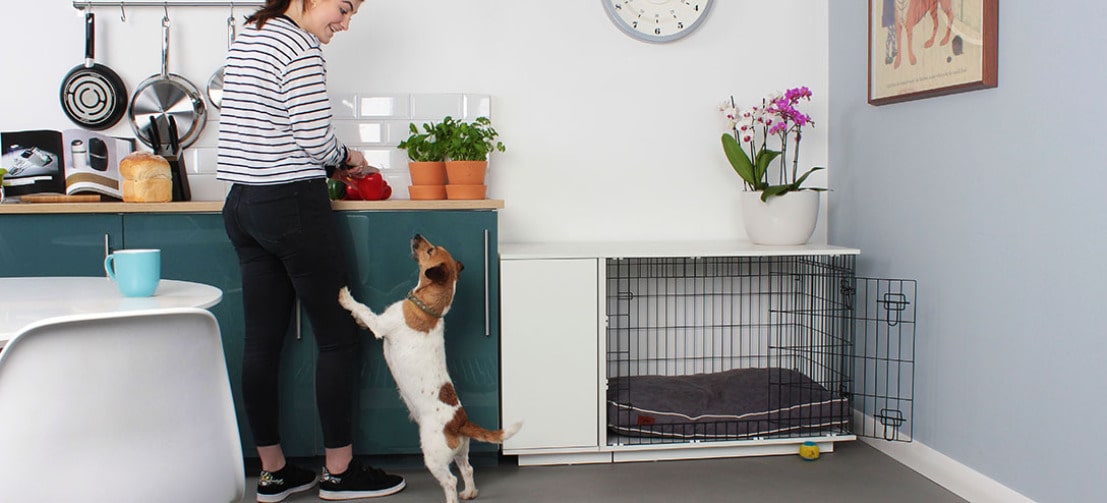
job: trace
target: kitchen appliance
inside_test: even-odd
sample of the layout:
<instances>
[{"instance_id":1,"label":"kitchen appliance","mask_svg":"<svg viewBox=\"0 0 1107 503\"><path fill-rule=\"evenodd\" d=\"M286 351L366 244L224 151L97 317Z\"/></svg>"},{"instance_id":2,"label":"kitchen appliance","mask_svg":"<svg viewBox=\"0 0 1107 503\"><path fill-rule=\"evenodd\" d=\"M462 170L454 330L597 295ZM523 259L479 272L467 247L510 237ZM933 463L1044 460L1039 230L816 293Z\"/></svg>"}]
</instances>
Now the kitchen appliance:
<instances>
[{"instance_id":1,"label":"kitchen appliance","mask_svg":"<svg viewBox=\"0 0 1107 503\"><path fill-rule=\"evenodd\" d=\"M81 139L76 139L71 142L71 156L72 154L71 165L75 171L81 171L89 169L89 163L86 143Z\"/></svg>"},{"instance_id":2,"label":"kitchen appliance","mask_svg":"<svg viewBox=\"0 0 1107 503\"><path fill-rule=\"evenodd\" d=\"M150 132L158 130L147 126L157 122L164 122L172 124L182 132L176 139L179 143L179 147L187 147L197 140L204 127L206 119L206 107L199 91L190 81L178 75L169 73L168 66L169 53L170 19L166 15L162 21L162 49L161 72L146 79L138 86L131 101L128 113L132 129L139 140L146 145L156 150L160 143L150 136Z\"/></svg>"},{"instance_id":3,"label":"kitchen appliance","mask_svg":"<svg viewBox=\"0 0 1107 503\"><path fill-rule=\"evenodd\" d=\"M63 110L69 119L78 125L89 129L100 130L110 128L119 122L127 109L127 89L121 78L111 69L94 61L95 20L93 12L87 12L85 16L85 62L69 71L62 83L59 95Z\"/></svg>"},{"instance_id":4,"label":"kitchen appliance","mask_svg":"<svg viewBox=\"0 0 1107 503\"><path fill-rule=\"evenodd\" d=\"M93 137L89 139L88 150L89 165L94 170L103 172L107 171L108 165L108 149L106 143L101 139Z\"/></svg>"}]
</instances>

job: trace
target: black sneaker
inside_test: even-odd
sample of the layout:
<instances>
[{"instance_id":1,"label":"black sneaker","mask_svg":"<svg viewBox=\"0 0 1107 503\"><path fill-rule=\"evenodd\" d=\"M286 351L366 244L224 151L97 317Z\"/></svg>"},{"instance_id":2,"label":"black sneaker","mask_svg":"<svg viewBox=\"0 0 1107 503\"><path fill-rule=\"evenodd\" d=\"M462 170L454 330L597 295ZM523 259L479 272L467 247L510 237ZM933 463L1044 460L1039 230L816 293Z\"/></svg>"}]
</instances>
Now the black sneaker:
<instances>
[{"instance_id":1,"label":"black sneaker","mask_svg":"<svg viewBox=\"0 0 1107 503\"><path fill-rule=\"evenodd\" d=\"M285 467L276 472L261 471L257 486L257 501L264 503L273 503L282 501L292 494L309 490L318 482L318 477L313 471L297 467L286 463Z\"/></svg>"},{"instance_id":2,"label":"black sneaker","mask_svg":"<svg viewBox=\"0 0 1107 503\"><path fill-rule=\"evenodd\" d=\"M355 458L350 463L345 473L331 475L324 466L320 485L319 498L325 500L345 500L387 496L398 492L405 488L406 484L405 480L399 476L385 473L384 471L367 466L363 467Z\"/></svg>"}]
</instances>

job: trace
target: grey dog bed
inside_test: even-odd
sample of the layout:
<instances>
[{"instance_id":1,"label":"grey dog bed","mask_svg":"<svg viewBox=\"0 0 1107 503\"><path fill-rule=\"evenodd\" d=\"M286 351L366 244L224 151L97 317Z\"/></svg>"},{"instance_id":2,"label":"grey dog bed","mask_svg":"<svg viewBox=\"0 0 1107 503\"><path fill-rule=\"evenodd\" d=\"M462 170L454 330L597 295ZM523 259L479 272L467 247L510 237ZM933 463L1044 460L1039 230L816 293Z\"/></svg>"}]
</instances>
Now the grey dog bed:
<instances>
[{"instance_id":1,"label":"grey dog bed","mask_svg":"<svg viewBox=\"0 0 1107 503\"><path fill-rule=\"evenodd\" d=\"M696 440L700 439L731 440L784 435L846 426L848 421L848 400L832 393L803 374L789 369L761 368L682 376L636 376L610 379L608 385L608 426L611 431L625 436Z\"/></svg>"}]
</instances>

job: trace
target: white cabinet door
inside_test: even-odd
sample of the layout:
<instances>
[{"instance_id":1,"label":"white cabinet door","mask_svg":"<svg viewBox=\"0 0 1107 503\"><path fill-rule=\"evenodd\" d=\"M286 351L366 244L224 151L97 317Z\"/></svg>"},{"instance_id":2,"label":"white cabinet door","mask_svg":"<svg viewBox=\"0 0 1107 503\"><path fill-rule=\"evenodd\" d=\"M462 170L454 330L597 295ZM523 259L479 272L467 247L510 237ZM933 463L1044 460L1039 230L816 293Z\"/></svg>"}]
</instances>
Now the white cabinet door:
<instances>
[{"instance_id":1,"label":"white cabinet door","mask_svg":"<svg viewBox=\"0 0 1107 503\"><path fill-rule=\"evenodd\" d=\"M598 447L598 355L598 261L594 259L538 259L534 260L503 260L500 267L502 408L504 426L524 420L523 429L504 443L505 452L518 449Z\"/></svg>"}]
</instances>

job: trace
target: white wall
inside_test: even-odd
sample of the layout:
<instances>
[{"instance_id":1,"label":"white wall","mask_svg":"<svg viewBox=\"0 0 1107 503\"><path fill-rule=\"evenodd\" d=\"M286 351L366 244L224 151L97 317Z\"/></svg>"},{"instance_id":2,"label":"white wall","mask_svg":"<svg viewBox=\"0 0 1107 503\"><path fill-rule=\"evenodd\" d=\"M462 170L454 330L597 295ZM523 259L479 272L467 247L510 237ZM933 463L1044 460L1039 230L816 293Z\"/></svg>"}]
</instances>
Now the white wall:
<instances>
[{"instance_id":1,"label":"white wall","mask_svg":"<svg viewBox=\"0 0 1107 503\"><path fill-rule=\"evenodd\" d=\"M1098 419L1106 416L1107 336L1102 315L1107 264L1107 199L1103 191L1107 73L1101 63L1107 42L1107 5L1097 0L1077 0L1060 4L1044 2L1001 2L999 13L998 88L879 107L866 105L866 2L834 2L830 10L831 160L835 198L831 210L831 242L848 243L863 250L858 267L867 275L918 278L918 324L914 437L924 444L1039 502L1103 501L1103 461Z\"/></svg>"},{"instance_id":2,"label":"white wall","mask_svg":"<svg viewBox=\"0 0 1107 503\"><path fill-rule=\"evenodd\" d=\"M550 241L715 240L744 238L736 196L742 185L725 160L718 139L725 130L716 106L733 93L740 102L753 102L773 91L806 84L816 95L808 108L819 126L805 133L802 164L826 166L828 119L826 1L794 0L767 2L717 0L710 18L695 34L674 44L652 45L631 40L609 21L599 1L531 2L516 0L368 0L354 19L351 32L339 34L327 49L331 92L431 93L454 92L492 95L493 122L508 150L492 157L489 196L507 202L500 215L501 241ZM83 19L70 0L8 3L1 22L0 130L70 127L56 97L63 75L83 59ZM118 7L97 8L97 60L119 72L131 91L159 66L161 8L127 7L127 22L121 22ZM202 86L223 60L228 8L170 8L172 24L171 70ZM214 144L214 124L210 124L196 147ZM131 136L125 121L108 132ZM820 225L815 240L825 239L825 226Z\"/></svg>"}]
</instances>

